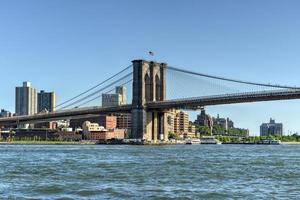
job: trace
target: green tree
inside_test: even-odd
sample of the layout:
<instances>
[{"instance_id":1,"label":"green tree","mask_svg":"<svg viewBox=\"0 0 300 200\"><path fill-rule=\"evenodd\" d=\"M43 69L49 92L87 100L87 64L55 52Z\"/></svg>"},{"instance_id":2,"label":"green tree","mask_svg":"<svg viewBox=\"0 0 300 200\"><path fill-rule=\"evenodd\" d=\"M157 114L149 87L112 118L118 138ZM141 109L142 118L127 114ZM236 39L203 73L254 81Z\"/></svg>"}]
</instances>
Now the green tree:
<instances>
[{"instance_id":1,"label":"green tree","mask_svg":"<svg viewBox=\"0 0 300 200\"><path fill-rule=\"evenodd\" d=\"M168 136L169 139L177 139L175 140L180 139L179 135L176 133L170 132Z\"/></svg>"}]
</instances>

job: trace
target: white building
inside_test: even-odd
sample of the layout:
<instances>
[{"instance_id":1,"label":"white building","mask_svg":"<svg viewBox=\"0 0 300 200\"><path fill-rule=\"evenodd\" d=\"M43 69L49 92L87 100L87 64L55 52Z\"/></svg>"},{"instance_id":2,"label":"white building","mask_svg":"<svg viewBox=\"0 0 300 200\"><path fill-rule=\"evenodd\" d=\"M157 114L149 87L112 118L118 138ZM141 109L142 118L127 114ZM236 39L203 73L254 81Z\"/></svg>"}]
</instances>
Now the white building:
<instances>
[{"instance_id":1,"label":"white building","mask_svg":"<svg viewBox=\"0 0 300 200\"><path fill-rule=\"evenodd\" d=\"M82 129L84 134L88 134L92 132L107 131L103 126L99 126L99 124L97 123L92 123L89 121L85 121L82 125Z\"/></svg>"}]
</instances>

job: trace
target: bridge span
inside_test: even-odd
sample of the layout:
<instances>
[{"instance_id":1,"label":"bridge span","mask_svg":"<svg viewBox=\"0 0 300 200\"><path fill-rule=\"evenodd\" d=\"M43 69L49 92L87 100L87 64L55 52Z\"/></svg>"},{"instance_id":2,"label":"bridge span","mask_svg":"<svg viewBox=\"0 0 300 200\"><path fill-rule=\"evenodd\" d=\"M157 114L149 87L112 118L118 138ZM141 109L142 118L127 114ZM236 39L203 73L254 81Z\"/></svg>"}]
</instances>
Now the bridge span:
<instances>
[{"instance_id":1,"label":"bridge span","mask_svg":"<svg viewBox=\"0 0 300 200\"><path fill-rule=\"evenodd\" d=\"M300 88L269 84L264 84L221 77L203 74L168 66L166 63L160 63L152 61L138 60L134 60L130 66L102 82L59 105L63 106L60 111L24 116L18 116L7 118L0 118L0 126L7 125L24 124L44 122L66 119L83 118L89 116L125 113L130 113L132 118L131 129L129 137L135 139L142 139L156 141L162 134L164 139L168 139L167 116L167 112L172 109L197 109L204 106L208 106L228 104L270 101L279 100L300 99ZM132 82L132 103L126 105L103 107L98 106L73 109L65 109L78 104L83 105L99 98L99 94L106 94L111 91L110 85L117 84L124 85ZM169 73L174 73L174 77L179 74L186 78L176 82L175 93L180 93L185 94L183 90L178 89L178 84L186 85L191 81L195 88L186 88L187 91L196 91L197 95L184 95L183 98L175 98L167 99L167 69ZM202 79L199 83L192 82L192 77L205 78L214 81L209 89L214 88L218 90L225 87L226 91L217 95L203 93L199 90L204 88L204 84L210 82ZM227 92L228 87L227 83L240 84L244 86L251 86L259 87L259 91L253 92L236 90L232 93ZM115 81L113 80L123 73L127 73ZM223 86L220 81L224 82ZM128 70L132 70L128 74ZM96 92L92 92L95 88Z\"/></svg>"},{"instance_id":2,"label":"bridge span","mask_svg":"<svg viewBox=\"0 0 300 200\"><path fill-rule=\"evenodd\" d=\"M176 108L177 109L197 109L200 107L218 105L233 104L240 103L261 102L266 101L285 100L300 99L300 89L293 90L278 90L274 91L254 92L249 92L232 94L222 95L217 95L198 97L186 98L170 100L150 102L147 103L147 109L151 110L170 109Z\"/></svg>"},{"instance_id":3,"label":"bridge span","mask_svg":"<svg viewBox=\"0 0 300 200\"><path fill-rule=\"evenodd\" d=\"M160 101L147 102L144 107L147 111L152 112L173 109L197 109L201 107L207 106L220 105L241 103L258 102L268 101L283 100L300 99L300 89L293 90L278 90L274 91L254 92L241 93L224 95L219 95L199 97L187 98L170 100ZM102 107L98 106L65 110L55 112L47 113L42 113L34 115L28 116L19 116L7 118L0 118L0 125L9 125L18 124L35 123L46 122L64 119L84 118L91 115L101 115L119 113L130 113L133 108L131 103L130 104L112 107Z\"/></svg>"}]
</instances>

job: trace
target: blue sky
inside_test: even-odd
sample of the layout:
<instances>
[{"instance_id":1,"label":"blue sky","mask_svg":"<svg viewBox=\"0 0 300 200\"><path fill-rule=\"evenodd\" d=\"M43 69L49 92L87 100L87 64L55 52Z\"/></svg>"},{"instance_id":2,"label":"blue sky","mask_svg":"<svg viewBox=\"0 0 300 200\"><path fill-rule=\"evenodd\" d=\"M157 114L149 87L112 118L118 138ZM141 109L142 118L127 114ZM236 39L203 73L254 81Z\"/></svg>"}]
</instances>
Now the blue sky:
<instances>
[{"instance_id":1,"label":"blue sky","mask_svg":"<svg viewBox=\"0 0 300 200\"><path fill-rule=\"evenodd\" d=\"M56 91L60 102L97 83L130 64L131 60L138 58L148 58L147 54L149 50L155 51L155 60L166 62L173 66L182 67L195 71L253 81L277 83L300 86L300 11L300 1L294 0L251 0L246 1L236 0L188 0L184 1L172 0L153 0L149 1L133 0L122 1L114 0L105 1L95 0L54 0L50 1L30 0L25 1L17 0L0 0L0 86L1 92L0 107L14 111L14 87L21 84L23 80L30 80L36 88ZM290 130L300 132L300 100L207 107L208 112L214 115L228 116L234 120L237 126L250 128L252 134L258 133L260 124L272 117L284 124L286 132Z\"/></svg>"}]
</instances>

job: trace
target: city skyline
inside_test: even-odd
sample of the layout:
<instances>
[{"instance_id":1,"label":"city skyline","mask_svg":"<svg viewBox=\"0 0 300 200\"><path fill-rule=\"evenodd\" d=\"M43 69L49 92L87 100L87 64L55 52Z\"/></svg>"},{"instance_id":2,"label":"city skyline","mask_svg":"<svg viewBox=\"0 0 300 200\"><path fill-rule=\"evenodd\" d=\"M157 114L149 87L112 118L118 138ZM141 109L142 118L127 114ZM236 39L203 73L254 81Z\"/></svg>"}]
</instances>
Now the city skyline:
<instances>
[{"instance_id":1,"label":"city skyline","mask_svg":"<svg viewBox=\"0 0 300 200\"><path fill-rule=\"evenodd\" d=\"M7 28L1 32L0 44L0 66L8 76L1 77L1 89L5 98L1 98L0 107L10 111L14 111L14 87L24 80L30 80L34 85L49 91L57 91L59 103L73 96L78 91L82 91L123 68L125 63L130 64L131 59L147 57L149 49L155 53L154 59L167 62L172 65L185 66L189 69L196 71L261 82L272 82L289 85L300 85L300 81L297 76L300 63L298 55L300 51L298 12L296 8L300 5L297 1L289 1L289 4L267 1L255 1L244 3L237 1L230 1L226 4L221 2L217 5L200 1L191 1L187 3L174 2L171 10L167 8L169 3L156 1L149 3L140 3L136 1L131 4L113 1L100 6L95 0L88 4L65 2L28 3L18 1L18 7L9 2L2 3L0 15L0 25ZM218 112L223 116L227 116L235 121L239 127L249 128L251 134L259 134L259 125L271 117L284 123L288 130L300 132L298 127L299 117L299 100L207 107L207 111L215 117ZM142 12L149 15L143 22L134 17ZM80 77L82 84L76 84L79 77L85 70L89 72L87 77ZM69 6L73 7L66 17L63 12ZM189 114L193 120L198 113ZM35 12L25 11L29 7ZM149 8L140 12L141 7ZM80 11L86 15L76 15ZM135 26L142 27L137 32ZM48 73L55 74L50 79ZM166 22L172 17L172 23ZM158 31L153 31L152 27L156 27ZM117 2L119 6L114 11Z\"/></svg>"},{"instance_id":2,"label":"city skyline","mask_svg":"<svg viewBox=\"0 0 300 200\"><path fill-rule=\"evenodd\" d=\"M36 113L46 111L51 111L55 109L56 101L55 92L46 92L43 90L39 91L34 88L30 82L24 81L22 87L16 87L16 109L19 110L28 109L25 105L20 107L20 102L25 102L27 105L29 102L30 109L38 109ZM104 95L104 99L102 99L102 107L113 106L117 106L126 104L126 87L122 86L115 86L115 93L109 94ZM226 131L230 128L234 128L234 122L227 117L223 118L219 118L219 114L217 114L217 117L212 116L212 118L208 115L209 120L213 120L215 125L217 124L226 129ZM23 92L28 92L29 88L29 92L34 89L35 94L35 98L31 97L32 95L27 95ZM189 124L187 119L184 130L186 130ZM29 96L28 101L21 96ZM201 116L203 110L205 115L204 106L201 109ZM199 115L197 115L197 119L195 123L199 122ZM260 127L260 136L262 131L261 126ZM244 129L243 128L239 130L248 130L248 128ZM285 133L281 130L280 135ZM19 89L24 91L20 93ZM18 111L17 116L21 114ZM289 131L288 135L293 133ZM203 123L211 123L209 122L200 122ZM26 115L26 113L24 113L20 115ZM106 95L110 95L107 98ZM190 122L194 122L192 119ZM103 98L103 93L101 97ZM7 113L2 113L5 115ZM272 121L272 117L270 121ZM174 132L177 133L177 131ZM26 111L21 111L24 112ZM194 132L189 132L192 133Z\"/></svg>"}]
</instances>

